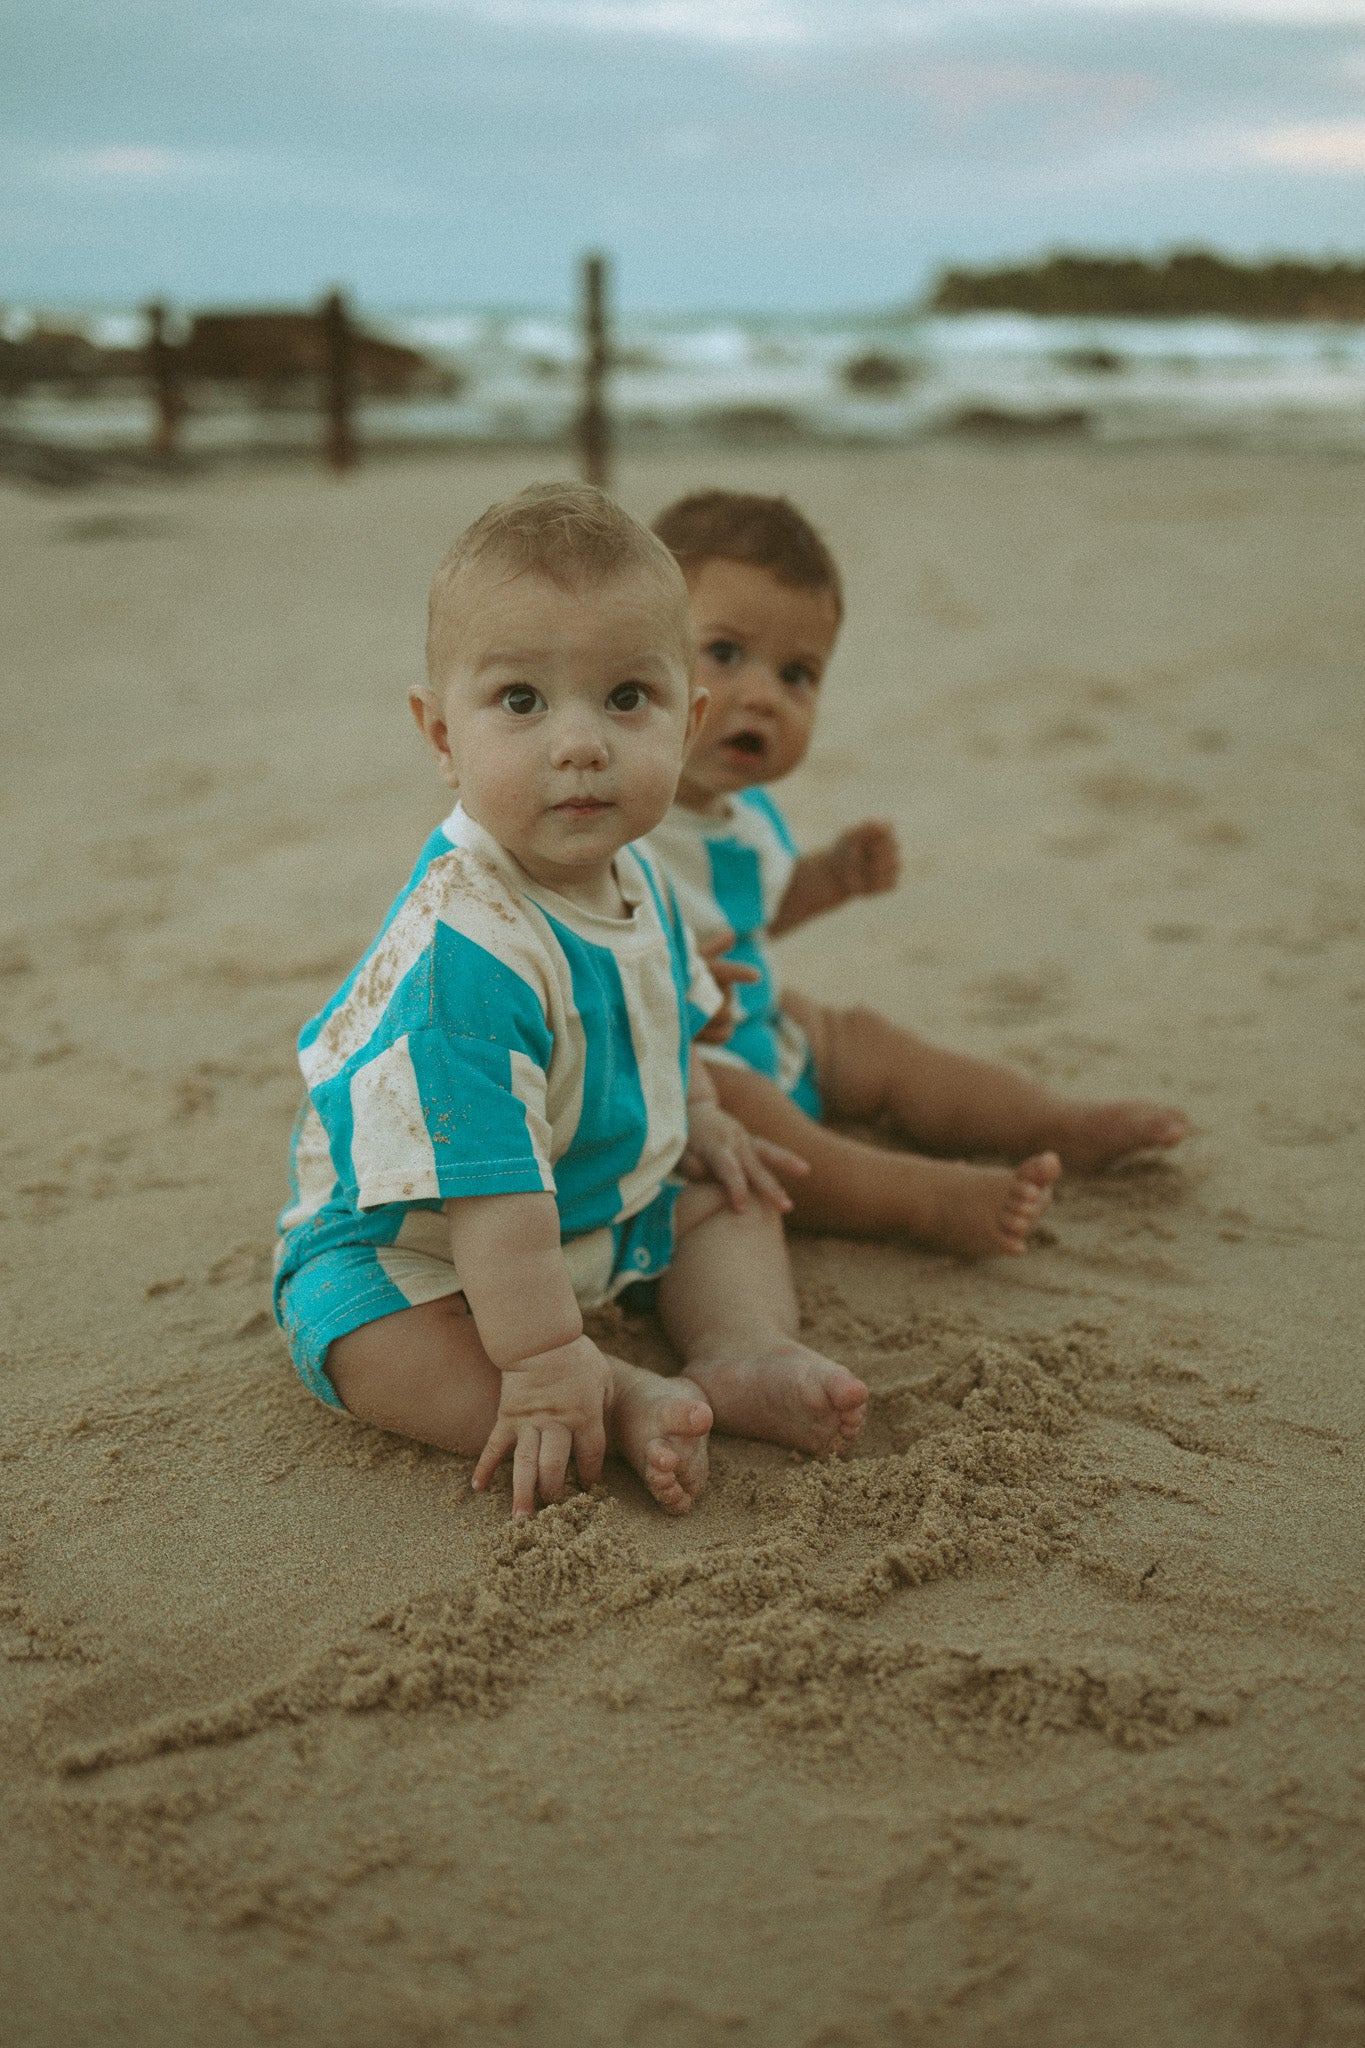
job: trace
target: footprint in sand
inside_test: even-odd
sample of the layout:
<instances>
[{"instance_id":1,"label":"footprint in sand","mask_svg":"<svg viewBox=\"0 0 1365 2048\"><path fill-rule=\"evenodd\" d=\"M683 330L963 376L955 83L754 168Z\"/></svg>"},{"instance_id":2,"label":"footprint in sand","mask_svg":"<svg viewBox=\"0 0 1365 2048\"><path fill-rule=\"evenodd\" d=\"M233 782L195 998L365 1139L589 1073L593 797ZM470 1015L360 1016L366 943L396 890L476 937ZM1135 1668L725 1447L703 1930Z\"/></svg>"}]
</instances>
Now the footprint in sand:
<instances>
[{"instance_id":1,"label":"footprint in sand","mask_svg":"<svg viewBox=\"0 0 1365 2048\"><path fill-rule=\"evenodd\" d=\"M184 530L177 522L154 515L109 512L87 515L67 520L55 529L54 537L68 542L91 543L113 540L141 540L173 537Z\"/></svg>"},{"instance_id":2,"label":"footprint in sand","mask_svg":"<svg viewBox=\"0 0 1365 2048\"><path fill-rule=\"evenodd\" d=\"M1061 752L1104 744L1107 737L1104 728L1095 721L1075 714L1068 714L1045 723L1035 730L1031 743L1034 753L1047 756Z\"/></svg>"},{"instance_id":3,"label":"footprint in sand","mask_svg":"<svg viewBox=\"0 0 1365 2048\"><path fill-rule=\"evenodd\" d=\"M1080 793L1094 808L1110 813L1135 817L1164 817L1199 806L1200 795L1187 785L1174 780L1150 777L1119 767L1081 778L1077 786Z\"/></svg>"},{"instance_id":4,"label":"footprint in sand","mask_svg":"<svg viewBox=\"0 0 1365 2048\"><path fill-rule=\"evenodd\" d=\"M1279 1147L1308 1147L1329 1145L1354 1134L1360 1127L1359 1118L1336 1111L1314 1113L1289 1106L1263 1102L1257 1105L1257 1119L1264 1142Z\"/></svg>"},{"instance_id":5,"label":"footprint in sand","mask_svg":"<svg viewBox=\"0 0 1365 2048\"><path fill-rule=\"evenodd\" d=\"M1197 847L1215 850L1232 850L1244 848L1252 844L1251 836L1242 825L1228 819L1215 819L1190 827L1183 836L1187 843Z\"/></svg>"},{"instance_id":6,"label":"footprint in sand","mask_svg":"<svg viewBox=\"0 0 1365 2048\"><path fill-rule=\"evenodd\" d=\"M1004 1025L1018 1024L1060 1015L1072 1005L1071 983L1064 969L1055 963L1044 963L1032 970L1001 972L966 985L962 992L970 1001L968 1013L975 1021Z\"/></svg>"},{"instance_id":7,"label":"footprint in sand","mask_svg":"<svg viewBox=\"0 0 1365 2048\"><path fill-rule=\"evenodd\" d=\"M1231 736L1225 729L1217 727L1199 727L1191 730L1187 736L1187 741L1192 751L1210 754L1220 753L1228 750L1232 743Z\"/></svg>"}]
</instances>

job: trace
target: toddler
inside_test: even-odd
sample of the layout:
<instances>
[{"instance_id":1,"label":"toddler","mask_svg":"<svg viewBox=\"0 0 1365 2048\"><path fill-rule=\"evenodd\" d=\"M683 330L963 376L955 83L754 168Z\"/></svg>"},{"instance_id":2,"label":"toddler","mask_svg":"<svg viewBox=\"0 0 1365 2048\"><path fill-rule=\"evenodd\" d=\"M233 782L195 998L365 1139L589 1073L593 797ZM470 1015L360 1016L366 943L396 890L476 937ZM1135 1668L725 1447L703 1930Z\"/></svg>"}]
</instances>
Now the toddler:
<instances>
[{"instance_id":1,"label":"toddler","mask_svg":"<svg viewBox=\"0 0 1365 2048\"><path fill-rule=\"evenodd\" d=\"M294 1132L292 1200L280 1219L275 1306L302 1379L319 1398L372 1424L477 1457L476 1489L511 1452L514 1515L563 1498L571 1456L583 1485L596 1482L607 1450L626 1457L664 1509L685 1513L703 1486L711 1426L820 1454L846 1446L862 1426L867 1390L846 1369L802 1346L780 1220L789 1201L771 1169L801 1170L779 1145L751 1138L721 1106L690 1041L719 1001L661 873L637 843L665 815L702 712L684 580L664 545L593 489L542 486L491 509L453 545L430 594L427 686L412 691L412 710L458 802L425 847L370 950L299 1040L307 1096ZM660 1319L683 1358L685 1377L667 1379L607 1354L585 1332L582 1313L640 1279L657 1279Z\"/></svg>"},{"instance_id":2,"label":"toddler","mask_svg":"<svg viewBox=\"0 0 1365 2048\"><path fill-rule=\"evenodd\" d=\"M673 880L684 915L732 990L740 1021L725 1047L707 1047L720 1101L749 1128L804 1157L811 1171L793 1186L794 1220L812 1229L875 1235L898 1233L959 1254L1022 1253L1064 1164L1094 1170L1137 1148L1176 1145L1188 1127L1180 1111L1141 1101L1070 1102L1007 1067L934 1046L867 1008L832 1008L776 986L767 940L851 899L892 889L900 868L895 835L885 820L857 824L822 851L801 855L766 788L798 767L810 744L823 676L842 621L839 572L825 544L795 508L781 499L718 491L687 497L664 512L654 524L686 575L700 648L698 679L710 696L673 807L650 841ZM1022 1160L1010 1169L882 1149L838 1133L819 1121L826 1117L887 1120L904 1139L935 1152L999 1152Z\"/></svg>"}]
</instances>

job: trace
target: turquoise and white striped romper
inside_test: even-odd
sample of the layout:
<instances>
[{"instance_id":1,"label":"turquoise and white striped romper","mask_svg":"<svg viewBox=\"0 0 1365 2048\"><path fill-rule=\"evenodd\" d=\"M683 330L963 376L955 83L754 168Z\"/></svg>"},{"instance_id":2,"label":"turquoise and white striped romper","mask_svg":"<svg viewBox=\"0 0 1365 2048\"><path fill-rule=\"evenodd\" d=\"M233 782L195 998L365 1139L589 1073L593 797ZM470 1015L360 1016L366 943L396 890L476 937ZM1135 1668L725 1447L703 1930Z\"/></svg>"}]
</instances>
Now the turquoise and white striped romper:
<instances>
[{"instance_id":1,"label":"turquoise and white striped romper","mask_svg":"<svg viewBox=\"0 0 1365 2048\"><path fill-rule=\"evenodd\" d=\"M294 1129L290 1201L278 1221L275 1308L304 1383L325 1402L342 1406L324 1367L328 1345L348 1331L401 1309L459 1291L442 1205L452 1198L544 1191L556 1195L566 1260L580 1301L593 1306L668 1266L672 1251L673 1171L686 1145L686 1079L692 1037L719 1005L718 990L692 944L667 881L641 847L622 849L615 868L629 916L602 917L534 884L490 835L458 806L428 842L377 938L341 989L300 1034L299 1058L308 1092Z\"/></svg>"},{"instance_id":2,"label":"turquoise and white striped romper","mask_svg":"<svg viewBox=\"0 0 1365 2048\"><path fill-rule=\"evenodd\" d=\"M720 799L704 814L676 802L646 842L668 873L687 924L703 948L731 933L735 939L723 956L760 970L759 982L734 985L733 998L741 1020L724 1047L705 1046L705 1057L745 1065L774 1080L809 1116L820 1117L821 1100L808 1037L783 1011L767 931L790 881L799 853L781 810L762 788L751 788Z\"/></svg>"}]
</instances>

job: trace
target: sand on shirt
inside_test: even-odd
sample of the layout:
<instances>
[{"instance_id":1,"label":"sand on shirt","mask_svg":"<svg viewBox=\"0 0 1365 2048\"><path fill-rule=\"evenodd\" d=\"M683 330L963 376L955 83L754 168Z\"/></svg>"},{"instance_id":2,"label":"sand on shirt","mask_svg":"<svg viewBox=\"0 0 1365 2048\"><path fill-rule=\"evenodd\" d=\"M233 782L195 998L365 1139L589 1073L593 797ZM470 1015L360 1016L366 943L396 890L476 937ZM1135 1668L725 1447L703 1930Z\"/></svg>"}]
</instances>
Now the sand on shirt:
<instances>
[{"instance_id":1,"label":"sand on shirt","mask_svg":"<svg viewBox=\"0 0 1365 2048\"><path fill-rule=\"evenodd\" d=\"M1179 1154L1064 1186L1029 1257L978 1268L911 1250L811 1239L795 1252L808 1335L869 1380L874 1407L856 1459L835 1468L721 1439L701 1510L668 1521L627 1474L513 1532L503 1497L471 1497L467 1462L356 1428L301 1392L266 1309L271 1232L299 1088L292 1038L363 950L445 802L402 701L419 672L426 577L455 529L544 468L527 456L375 464L344 484L281 469L101 495L97 538L73 498L3 494L0 1058L5 1070L0 1246L8 1308L0 1431L1 2021L25 2047L593 2043L1084 2048L1359 2042L1365 2014L1361 1375L1365 866L1359 549L1365 470L1345 460L1203 449L968 448L637 460L622 495L641 514L705 482L788 492L823 527L846 569L850 610L811 759L781 794L808 844L865 814L894 817L906 850L902 891L802 929L778 949L790 980L825 1000L870 1002L942 1041L1018 1062L1070 1089L1176 1099L1198 1124ZM594 1327L633 1358L661 1357L649 1323L613 1310Z\"/></svg>"}]
</instances>

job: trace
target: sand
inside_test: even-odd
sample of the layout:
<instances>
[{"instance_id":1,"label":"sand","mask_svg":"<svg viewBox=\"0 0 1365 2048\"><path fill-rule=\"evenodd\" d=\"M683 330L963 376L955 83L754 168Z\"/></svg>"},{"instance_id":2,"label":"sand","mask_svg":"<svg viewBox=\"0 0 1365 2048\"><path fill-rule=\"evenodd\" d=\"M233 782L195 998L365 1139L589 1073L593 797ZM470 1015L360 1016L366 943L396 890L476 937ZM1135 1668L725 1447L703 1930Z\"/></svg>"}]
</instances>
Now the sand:
<instances>
[{"instance_id":1,"label":"sand","mask_svg":"<svg viewBox=\"0 0 1365 2048\"><path fill-rule=\"evenodd\" d=\"M948 1043L1014 1059L1077 1090L1169 1095L1197 1120L1180 1153L1065 1185L1030 1256L978 1267L909 1249L807 1239L795 1255L809 1332L871 1382L875 1404L856 1458L832 1467L729 1439L698 1513L668 1521L626 1472L513 1533L505 1497L473 1498L467 1462L365 1431L309 1401L266 1313L269 1246L297 1089L292 1036L364 946L443 802L401 701L419 666L422 590L439 547L470 514L536 472L531 458L448 457L371 467L344 485L288 469L84 497L0 497L3 649L3 1404L0 1408L0 2038L26 2047L448 2044L788 2048L1350 2044L1365 2041L1361 1274L1365 904L1359 463L1211 449L962 448L638 461L622 487L641 512L705 480L788 490L824 525L848 568L850 612L815 752L787 793L803 834L886 812L904 835L905 885L784 942L791 979L823 998L868 1000ZM647 1320L606 1319L632 1356L661 1357Z\"/></svg>"}]
</instances>

